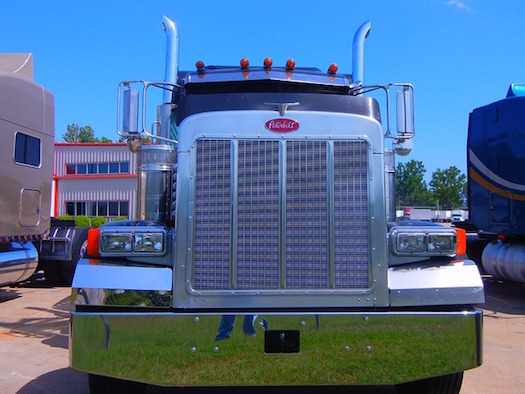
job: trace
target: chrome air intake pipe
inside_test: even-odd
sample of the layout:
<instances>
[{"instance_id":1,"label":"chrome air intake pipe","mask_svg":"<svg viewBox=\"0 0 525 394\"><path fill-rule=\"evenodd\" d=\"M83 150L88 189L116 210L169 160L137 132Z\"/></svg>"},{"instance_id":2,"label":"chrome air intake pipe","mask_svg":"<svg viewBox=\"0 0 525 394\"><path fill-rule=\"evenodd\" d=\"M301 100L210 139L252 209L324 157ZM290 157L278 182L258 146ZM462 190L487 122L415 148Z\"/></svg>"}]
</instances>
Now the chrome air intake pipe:
<instances>
[{"instance_id":1,"label":"chrome air intake pipe","mask_svg":"<svg viewBox=\"0 0 525 394\"><path fill-rule=\"evenodd\" d=\"M371 26L371 22L367 21L361 25L354 35L352 53L352 80L353 84L357 87L364 84L364 47L365 41L368 36L370 32Z\"/></svg>"}]
</instances>

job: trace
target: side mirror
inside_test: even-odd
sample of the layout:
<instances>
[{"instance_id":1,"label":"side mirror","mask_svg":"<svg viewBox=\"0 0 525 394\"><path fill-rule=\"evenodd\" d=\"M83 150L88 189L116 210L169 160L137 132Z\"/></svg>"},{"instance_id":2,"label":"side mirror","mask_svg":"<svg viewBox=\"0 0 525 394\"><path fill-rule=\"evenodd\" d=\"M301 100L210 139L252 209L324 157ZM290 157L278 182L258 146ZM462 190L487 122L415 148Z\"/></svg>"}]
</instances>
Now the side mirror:
<instances>
[{"instance_id":1,"label":"side mirror","mask_svg":"<svg viewBox=\"0 0 525 394\"><path fill-rule=\"evenodd\" d=\"M411 138L415 133L414 106L414 99L413 92L409 90L406 86L404 89L397 92L396 97L396 109L397 127L397 131L398 135L405 136Z\"/></svg>"},{"instance_id":2,"label":"side mirror","mask_svg":"<svg viewBox=\"0 0 525 394\"><path fill-rule=\"evenodd\" d=\"M123 128L122 133L138 133L138 122L139 100L139 91L136 89L126 89L123 93Z\"/></svg>"}]
</instances>

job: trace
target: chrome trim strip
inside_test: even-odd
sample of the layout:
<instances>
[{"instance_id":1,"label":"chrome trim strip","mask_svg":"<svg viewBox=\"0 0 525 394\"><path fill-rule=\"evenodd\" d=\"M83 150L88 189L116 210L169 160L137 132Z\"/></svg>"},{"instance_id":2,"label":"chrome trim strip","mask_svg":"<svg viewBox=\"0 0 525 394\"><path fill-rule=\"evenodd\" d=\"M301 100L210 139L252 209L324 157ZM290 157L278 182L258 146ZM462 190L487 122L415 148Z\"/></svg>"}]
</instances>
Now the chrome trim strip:
<instances>
[{"instance_id":1,"label":"chrome trim strip","mask_svg":"<svg viewBox=\"0 0 525 394\"><path fill-rule=\"evenodd\" d=\"M82 259L78 262L72 284L72 288L83 289L114 289L131 290L160 291L171 292L173 272L171 268L155 266L141 266L135 265L131 262L125 265L117 265L114 263L96 260L90 260ZM89 263L92 261L94 264Z\"/></svg>"},{"instance_id":2,"label":"chrome trim strip","mask_svg":"<svg viewBox=\"0 0 525 394\"><path fill-rule=\"evenodd\" d=\"M388 281L390 293L390 306L401 306L445 305L464 304L481 304L485 302L484 295L484 286L476 264L470 260L451 260L449 264L433 264L429 262L423 267L420 263L417 267L394 267L388 269Z\"/></svg>"}]
</instances>

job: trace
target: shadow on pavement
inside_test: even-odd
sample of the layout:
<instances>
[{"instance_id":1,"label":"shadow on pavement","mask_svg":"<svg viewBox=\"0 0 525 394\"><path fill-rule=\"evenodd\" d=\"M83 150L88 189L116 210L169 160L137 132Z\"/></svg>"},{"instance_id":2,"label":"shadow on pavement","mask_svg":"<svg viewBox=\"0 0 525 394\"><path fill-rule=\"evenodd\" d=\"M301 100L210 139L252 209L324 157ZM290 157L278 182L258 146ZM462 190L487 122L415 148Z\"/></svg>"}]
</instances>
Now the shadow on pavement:
<instances>
[{"instance_id":1,"label":"shadow on pavement","mask_svg":"<svg viewBox=\"0 0 525 394\"><path fill-rule=\"evenodd\" d=\"M18 394L53 393L54 394L89 394L87 375L69 368L65 368L53 371L34 379L21 388L17 393Z\"/></svg>"},{"instance_id":2,"label":"shadow on pavement","mask_svg":"<svg viewBox=\"0 0 525 394\"><path fill-rule=\"evenodd\" d=\"M525 315L525 284L505 281L505 282L494 279L489 275L485 275L483 279L485 288L485 304L479 306L487 312L492 311L492 312L509 314L514 315Z\"/></svg>"},{"instance_id":3,"label":"shadow on pavement","mask_svg":"<svg viewBox=\"0 0 525 394\"><path fill-rule=\"evenodd\" d=\"M49 284L45 278L43 271L39 271L35 273L35 274L25 281L15 284L10 287L14 288L51 288L53 287Z\"/></svg>"},{"instance_id":4,"label":"shadow on pavement","mask_svg":"<svg viewBox=\"0 0 525 394\"><path fill-rule=\"evenodd\" d=\"M16 289L12 288L0 288L0 304L4 302L12 300L21 297L21 295Z\"/></svg>"}]
</instances>

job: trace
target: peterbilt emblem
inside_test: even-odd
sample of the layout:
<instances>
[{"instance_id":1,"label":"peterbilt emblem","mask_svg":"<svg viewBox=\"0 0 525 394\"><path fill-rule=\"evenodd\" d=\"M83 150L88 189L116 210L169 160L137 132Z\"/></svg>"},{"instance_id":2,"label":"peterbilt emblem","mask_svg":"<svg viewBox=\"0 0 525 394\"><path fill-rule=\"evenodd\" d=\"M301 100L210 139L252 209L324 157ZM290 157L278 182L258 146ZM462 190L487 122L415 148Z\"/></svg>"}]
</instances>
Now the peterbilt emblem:
<instances>
[{"instance_id":1,"label":"peterbilt emblem","mask_svg":"<svg viewBox=\"0 0 525 394\"><path fill-rule=\"evenodd\" d=\"M279 118L273 119L265 123L265 127L272 132L283 133L291 132L296 131L299 127L299 123L293 120L284 118Z\"/></svg>"}]
</instances>

